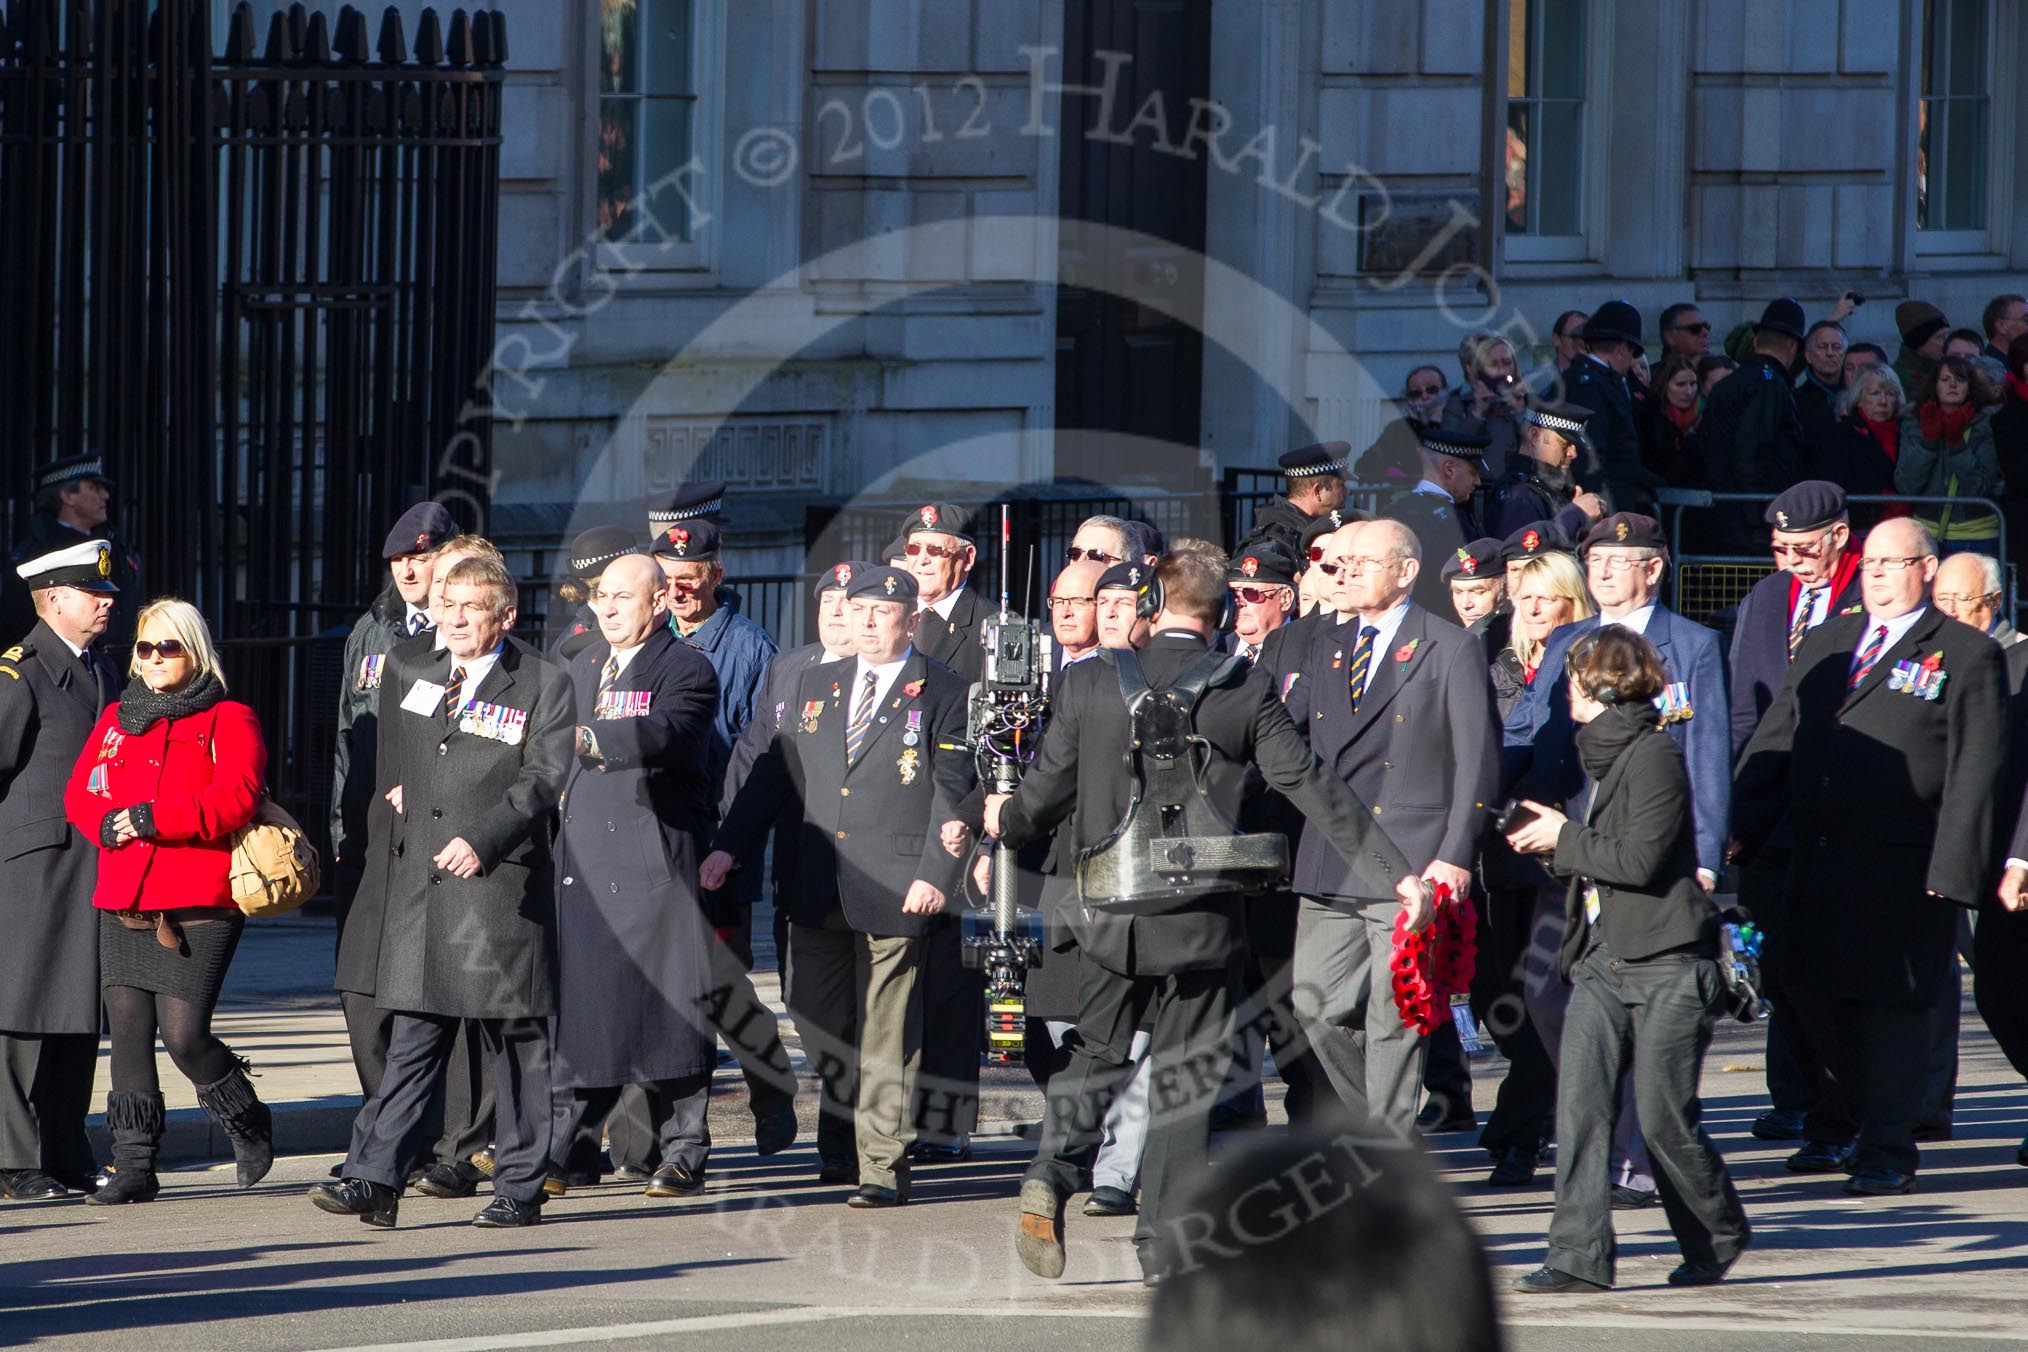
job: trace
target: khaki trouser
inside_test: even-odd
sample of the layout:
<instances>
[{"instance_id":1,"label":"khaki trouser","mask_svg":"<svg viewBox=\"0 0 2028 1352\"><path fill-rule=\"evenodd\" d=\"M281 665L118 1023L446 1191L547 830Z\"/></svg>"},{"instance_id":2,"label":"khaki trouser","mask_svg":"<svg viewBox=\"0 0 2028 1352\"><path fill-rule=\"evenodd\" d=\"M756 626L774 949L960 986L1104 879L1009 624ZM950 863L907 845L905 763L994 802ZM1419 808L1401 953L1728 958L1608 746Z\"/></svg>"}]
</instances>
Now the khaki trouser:
<instances>
[{"instance_id":1,"label":"khaki trouser","mask_svg":"<svg viewBox=\"0 0 2028 1352\"><path fill-rule=\"evenodd\" d=\"M860 1075L855 1113L855 1133L861 1183L904 1190L907 1176L905 1153L914 1136L912 1106L923 1041L921 1003L912 998L927 942L922 937L887 937L861 934L857 936L857 969L863 998L859 1037Z\"/></svg>"}]
</instances>

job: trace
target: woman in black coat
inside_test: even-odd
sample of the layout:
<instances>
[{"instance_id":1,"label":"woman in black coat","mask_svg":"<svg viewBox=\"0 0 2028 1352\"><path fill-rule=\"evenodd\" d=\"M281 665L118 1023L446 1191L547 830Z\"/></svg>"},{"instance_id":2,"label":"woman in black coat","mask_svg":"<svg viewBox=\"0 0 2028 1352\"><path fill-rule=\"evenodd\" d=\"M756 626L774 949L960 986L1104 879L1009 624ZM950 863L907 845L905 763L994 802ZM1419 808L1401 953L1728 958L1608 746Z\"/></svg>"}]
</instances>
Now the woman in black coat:
<instances>
[{"instance_id":1,"label":"woman in black coat","mask_svg":"<svg viewBox=\"0 0 2028 1352\"><path fill-rule=\"evenodd\" d=\"M1716 1284L1750 1242L1750 1227L1722 1159L1702 1127L1698 1082L1723 988L1715 960L1717 915L1697 880L1689 785L1682 754L1660 724L1652 701L1666 688L1661 659L1645 638L1613 625L1574 643L1566 667L1579 756L1597 788L1582 822L1530 801L1522 806L1534 819L1511 826L1506 839L1516 851L1549 855L1552 871L1570 880L1559 970L1574 987L1563 1033L1557 1112L1557 1195L1544 1266L1514 1283L1524 1293L1598 1290L1613 1285L1615 1252L1609 1196L1609 1160L1622 1064L1631 1061L1635 1101L1665 1212L1685 1259L1668 1277L1672 1285Z\"/></svg>"}]
</instances>

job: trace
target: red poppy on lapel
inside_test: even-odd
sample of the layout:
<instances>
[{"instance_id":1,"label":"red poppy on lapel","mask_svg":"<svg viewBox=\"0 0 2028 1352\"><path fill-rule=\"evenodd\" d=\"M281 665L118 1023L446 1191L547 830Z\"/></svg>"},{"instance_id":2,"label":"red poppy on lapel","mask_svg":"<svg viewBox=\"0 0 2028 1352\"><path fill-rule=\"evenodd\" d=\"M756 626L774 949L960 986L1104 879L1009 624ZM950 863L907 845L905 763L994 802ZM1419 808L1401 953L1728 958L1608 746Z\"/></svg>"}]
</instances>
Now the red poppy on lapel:
<instances>
[{"instance_id":1,"label":"red poppy on lapel","mask_svg":"<svg viewBox=\"0 0 2028 1352\"><path fill-rule=\"evenodd\" d=\"M1416 638L1397 649L1392 658L1398 663L1405 663L1409 661L1419 645L1420 639Z\"/></svg>"},{"instance_id":2,"label":"red poppy on lapel","mask_svg":"<svg viewBox=\"0 0 2028 1352\"><path fill-rule=\"evenodd\" d=\"M903 689L904 695L912 699L920 695L923 687L923 682L919 680L908 683Z\"/></svg>"}]
</instances>

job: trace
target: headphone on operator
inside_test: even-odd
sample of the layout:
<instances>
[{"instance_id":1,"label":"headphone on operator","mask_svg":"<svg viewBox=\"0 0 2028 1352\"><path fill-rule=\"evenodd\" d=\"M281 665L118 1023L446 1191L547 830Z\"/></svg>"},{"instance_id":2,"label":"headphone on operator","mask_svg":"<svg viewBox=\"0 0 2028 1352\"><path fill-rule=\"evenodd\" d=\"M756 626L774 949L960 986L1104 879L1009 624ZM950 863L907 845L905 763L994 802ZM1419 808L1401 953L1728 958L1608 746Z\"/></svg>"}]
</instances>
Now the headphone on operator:
<instances>
[{"instance_id":1,"label":"headphone on operator","mask_svg":"<svg viewBox=\"0 0 2028 1352\"><path fill-rule=\"evenodd\" d=\"M1148 582L1137 593L1136 613L1138 617L1151 621L1164 609L1166 601L1163 587L1156 574L1155 568L1150 566ZM1237 609L1230 587L1223 587L1221 607L1215 625L1215 632L1222 635L1233 632L1236 627Z\"/></svg>"}]
</instances>

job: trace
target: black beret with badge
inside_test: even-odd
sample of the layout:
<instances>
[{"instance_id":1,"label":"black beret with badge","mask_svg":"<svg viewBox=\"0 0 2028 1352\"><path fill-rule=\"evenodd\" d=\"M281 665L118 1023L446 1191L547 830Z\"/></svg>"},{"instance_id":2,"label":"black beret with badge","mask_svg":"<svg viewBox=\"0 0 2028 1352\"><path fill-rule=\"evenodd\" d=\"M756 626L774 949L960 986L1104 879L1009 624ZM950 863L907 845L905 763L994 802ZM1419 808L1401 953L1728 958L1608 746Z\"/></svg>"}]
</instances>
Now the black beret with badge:
<instances>
[{"instance_id":1,"label":"black beret with badge","mask_svg":"<svg viewBox=\"0 0 2028 1352\"><path fill-rule=\"evenodd\" d=\"M866 599L904 603L912 610L919 595L918 585L914 577L905 570L883 565L863 569L855 573L846 586L847 599Z\"/></svg>"},{"instance_id":2,"label":"black beret with badge","mask_svg":"<svg viewBox=\"0 0 2028 1352\"><path fill-rule=\"evenodd\" d=\"M29 591L55 587L69 587L90 592L115 593L119 590L111 580L113 562L111 544L102 540L90 540L25 560L15 569Z\"/></svg>"},{"instance_id":3,"label":"black beret with badge","mask_svg":"<svg viewBox=\"0 0 2028 1352\"><path fill-rule=\"evenodd\" d=\"M680 486L671 492L647 503L648 520L658 528L676 522L716 518L722 510L725 487L724 481L701 481Z\"/></svg>"},{"instance_id":4,"label":"black beret with badge","mask_svg":"<svg viewBox=\"0 0 2028 1352\"><path fill-rule=\"evenodd\" d=\"M40 490L64 486L81 481L95 480L111 487L113 482L106 476L103 452L89 451L56 460L36 471L35 488Z\"/></svg>"},{"instance_id":5,"label":"black beret with badge","mask_svg":"<svg viewBox=\"0 0 2028 1352\"><path fill-rule=\"evenodd\" d=\"M1296 563L1282 544L1270 537L1261 537L1243 544L1228 564L1226 579L1229 584L1251 584L1280 586L1293 588L1296 583Z\"/></svg>"},{"instance_id":6,"label":"black beret with badge","mask_svg":"<svg viewBox=\"0 0 2028 1352\"><path fill-rule=\"evenodd\" d=\"M1562 527L1550 520L1541 520L1521 527L1504 539L1500 556L1502 563L1524 562L1553 553L1573 553L1573 545Z\"/></svg>"},{"instance_id":7,"label":"black beret with badge","mask_svg":"<svg viewBox=\"0 0 2028 1352\"><path fill-rule=\"evenodd\" d=\"M827 591L849 588L853 578L875 566L869 562L855 559L842 561L824 570L818 575L813 594L820 598Z\"/></svg>"},{"instance_id":8,"label":"black beret with badge","mask_svg":"<svg viewBox=\"0 0 2028 1352\"><path fill-rule=\"evenodd\" d=\"M1358 509L1338 508L1319 514L1306 525L1301 534L1300 543L1306 563L1311 550L1322 536L1336 531L1349 524L1371 520L1371 514Z\"/></svg>"},{"instance_id":9,"label":"black beret with badge","mask_svg":"<svg viewBox=\"0 0 2028 1352\"><path fill-rule=\"evenodd\" d=\"M921 533L935 533L949 535L967 544L973 544L970 516L955 505L947 503L927 503L907 519L903 533L909 537Z\"/></svg>"},{"instance_id":10,"label":"black beret with badge","mask_svg":"<svg viewBox=\"0 0 2028 1352\"><path fill-rule=\"evenodd\" d=\"M906 558L907 537L905 533L893 538L881 552L880 559L886 562Z\"/></svg>"},{"instance_id":11,"label":"black beret with badge","mask_svg":"<svg viewBox=\"0 0 2028 1352\"><path fill-rule=\"evenodd\" d=\"M654 557L690 561L712 562L718 560L721 543L721 535L717 523L710 519L688 519L659 528L649 551Z\"/></svg>"},{"instance_id":12,"label":"black beret with badge","mask_svg":"<svg viewBox=\"0 0 2028 1352\"><path fill-rule=\"evenodd\" d=\"M1503 541L1487 537L1480 537L1459 548L1443 564L1440 576L1445 583L1463 580L1497 579L1501 577Z\"/></svg>"},{"instance_id":13,"label":"black beret with badge","mask_svg":"<svg viewBox=\"0 0 2028 1352\"><path fill-rule=\"evenodd\" d=\"M431 552L459 533L455 520L441 503L432 500L418 503L408 509L397 521L384 542L383 559L388 560Z\"/></svg>"},{"instance_id":14,"label":"black beret with badge","mask_svg":"<svg viewBox=\"0 0 2028 1352\"><path fill-rule=\"evenodd\" d=\"M639 546L633 534L617 526L597 526L580 533L571 543L569 569L573 575L585 581L595 580L610 562L628 553L639 552Z\"/></svg>"},{"instance_id":15,"label":"black beret with badge","mask_svg":"<svg viewBox=\"0 0 2028 1352\"><path fill-rule=\"evenodd\" d=\"M1111 589L1142 592L1153 578L1154 568L1137 560L1128 560L1111 566L1099 578L1094 589L1095 593Z\"/></svg>"},{"instance_id":16,"label":"black beret with badge","mask_svg":"<svg viewBox=\"0 0 2028 1352\"><path fill-rule=\"evenodd\" d=\"M1793 485L1777 496L1764 512L1764 520L1779 531L1804 532L1822 529L1847 518L1847 500L1845 492L1838 484L1821 480L1804 480Z\"/></svg>"},{"instance_id":17,"label":"black beret with badge","mask_svg":"<svg viewBox=\"0 0 2028 1352\"><path fill-rule=\"evenodd\" d=\"M1667 551L1667 540L1660 524L1654 517L1630 512L1616 512L1593 523L1579 543L1579 551L1583 552L1599 546L1622 546Z\"/></svg>"}]
</instances>

